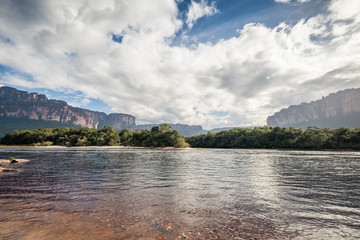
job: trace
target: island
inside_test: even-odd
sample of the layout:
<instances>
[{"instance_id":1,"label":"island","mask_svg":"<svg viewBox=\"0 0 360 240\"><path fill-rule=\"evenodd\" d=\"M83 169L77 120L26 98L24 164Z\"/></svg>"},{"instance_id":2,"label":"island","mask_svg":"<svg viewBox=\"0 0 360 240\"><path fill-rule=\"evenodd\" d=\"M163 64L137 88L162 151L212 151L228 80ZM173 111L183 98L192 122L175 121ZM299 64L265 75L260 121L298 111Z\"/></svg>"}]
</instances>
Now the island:
<instances>
[{"instance_id":1,"label":"island","mask_svg":"<svg viewBox=\"0 0 360 240\"><path fill-rule=\"evenodd\" d=\"M151 130L141 129L133 131L129 129L125 129L120 131L115 131L111 126L105 126L100 130L92 128L71 128L67 127L57 128L45 128L34 130L28 130L14 131L5 135L0 141L0 144L5 145L19 145L42 146L50 146L54 145L71 147L76 146L127 146L142 147L163 148L167 147L180 148L184 148L189 147L189 144L185 142L185 138L176 130L173 130L171 126L167 123L163 123L158 126L154 126Z\"/></svg>"}]
</instances>

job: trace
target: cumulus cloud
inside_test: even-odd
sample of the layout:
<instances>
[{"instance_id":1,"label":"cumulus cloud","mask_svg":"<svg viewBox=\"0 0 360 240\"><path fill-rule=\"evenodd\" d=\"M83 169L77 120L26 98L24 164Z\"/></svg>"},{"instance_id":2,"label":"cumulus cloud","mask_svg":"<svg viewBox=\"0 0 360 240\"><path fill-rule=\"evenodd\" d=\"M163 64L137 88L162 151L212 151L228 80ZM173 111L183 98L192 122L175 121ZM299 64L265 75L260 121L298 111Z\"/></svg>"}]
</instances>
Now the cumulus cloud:
<instances>
[{"instance_id":1,"label":"cumulus cloud","mask_svg":"<svg viewBox=\"0 0 360 240\"><path fill-rule=\"evenodd\" d=\"M275 0L275 2L280 3L289 3L292 1L290 0Z\"/></svg>"},{"instance_id":2,"label":"cumulus cloud","mask_svg":"<svg viewBox=\"0 0 360 240\"><path fill-rule=\"evenodd\" d=\"M136 116L138 122L162 122L200 124L209 129L214 127L231 126L264 125L267 116L289 105L317 99L332 92L360 85L360 65L358 61L360 52L360 9L358 0L337 0L330 3L326 12L306 20L302 20L292 25L283 23L273 28L257 23L249 23L239 30L237 36L214 43L200 43L191 47L171 45L172 40L184 24L179 18L176 1L118 0L84 1L60 1L15 0L0 2L0 63L17 70L0 76L0 84L9 84L31 88L44 88L60 91L80 91L88 98L98 98L110 105L114 111L128 113ZM113 34L123 37L121 43L113 41ZM196 21L200 15L194 15L188 24Z\"/></svg>"},{"instance_id":3,"label":"cumulus cloud","mask_svg":"<svg viewBox=\"0 0 360 240\"><path fill-rule=\"evenodd\" d=\"M201 2L196 2L192 0L191 3L190 7L189 5L189 10L187 14L186 22L189 28L191 29L198 19L203 17L210 16L211 16L217 13L218 11L216 7L215 6L215 2L213 2L209 5L208 6L208 2L204 0L199 1Z\"/></svg>"},{"instance_id":4,"label":"cumulus cloud","mask_svg":"<svg viewBox=\"0 0 360 240\"><path fill-rule=\"evenodd\" d=\"M287 3L296 2L303 3L312 1L310 0L275 0L275 2L280 3Z\"/></svg>"}]
</instances>

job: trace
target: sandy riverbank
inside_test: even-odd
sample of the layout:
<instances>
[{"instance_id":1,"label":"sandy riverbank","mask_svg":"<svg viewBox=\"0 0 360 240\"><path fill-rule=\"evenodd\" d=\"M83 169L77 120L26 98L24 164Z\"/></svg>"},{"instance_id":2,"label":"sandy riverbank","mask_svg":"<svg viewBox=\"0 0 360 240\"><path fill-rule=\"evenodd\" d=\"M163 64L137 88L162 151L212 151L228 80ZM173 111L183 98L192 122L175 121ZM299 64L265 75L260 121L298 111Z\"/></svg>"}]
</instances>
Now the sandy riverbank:
<instances>
[{"instance_id":1,"label":"sandy riverbank","mask_svg":"<svg viewBox=\"0 0 360 240\"><path fill-rule=\"evenodd\" d=\"M62 148L81 149L146 149L165 150L179 150L192 149L190 148L184 148L166 147L162 147L164 148L158 147L146 147L128 146L73 146L69 147L63 146L36 146L33 148L39 148L39 149L43 148L47 149L48 148Z\"/></svg>"},{"instance_id":2,"label":"sandy riverbank","mask_svg":"<svg viewBox=\"0 0 360 240\"><path fill-rule=\"evenodd\" d=\"M11 164L11 160L7 159L0 159L0 165L4 165ZM25 159L15 159L16 163L22 163L29 162L29 160Z\"/></svg>"},{"instance_id":3,"label":"sandy riverbank","mask_svg":"<svg viewBox=\"0 0 360 240\"><path fill-rule=\"evenodd\" d=\"M25 159L15 159L16 162L12 163L11 160L7 159L0 159L0 173L3 172L19 172L22 170L10 168L4 168L3 166L16 165L22 164L26 162L29 162L29 160Z\"/></svg>"},{"instance_id":4,"label":"sandy riverbank","mask_svg":"<svg viewBox=\"0 0 360 240\"><path fill-rule=\"evenodd\" d=\"M46 149L145 149L164 150L184 150L193 149L189 147L185 148L166 147L160 148L162 147L147 147L127 146L71 146L71 147L55 145L49 146L11 146L1 145L0 148L27 148Z\"/></svg>"}]
</instances>

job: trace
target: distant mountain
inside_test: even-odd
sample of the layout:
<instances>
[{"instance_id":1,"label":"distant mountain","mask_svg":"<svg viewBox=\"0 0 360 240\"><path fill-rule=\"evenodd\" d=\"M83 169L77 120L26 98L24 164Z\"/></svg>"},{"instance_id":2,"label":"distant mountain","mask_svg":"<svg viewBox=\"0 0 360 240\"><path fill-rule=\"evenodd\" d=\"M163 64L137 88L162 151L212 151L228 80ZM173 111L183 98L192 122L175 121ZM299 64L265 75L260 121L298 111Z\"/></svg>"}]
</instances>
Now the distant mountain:
<instances>
[{"instance_id":1,"label":"distant mountain","mask_svg":"<svg viewBox=\"0 0 360 240\"><path fill-rule=\"evenodd\" d=\"M202 126L198 125L194 125L178 124L169 124L171 125L173 129L175 129L179 131L181 135L186 136L184 137L198 135L207 133L208 132L207 130L203 130ZM151 130L151 128L155 126L159 126L159 124L147 124L143 125L135 125L137 126L133 128L133 130L140 129L144 129Z\"/></svg>"},{"instance_id":2,"label":"distant mountain","mask_svg":"<svg viewBox=\"0 0 360 240\"><path fill-rule=\"evenodd\" d=\"M80 126L72 124L57 122L59 121L54 121L34 120L26 118L1 117L0 118L0 138L6 135L6 134L15 130L19 130L28 129L30 130L44 128L51 128L70 127L78 128L82 126Z\"/></svg>"},{"instance_id":3,"label":"distant mountain","mask_svg":"<svg viewBox=\"0 0 360 240\"><path fill-rule=\"evenodd\" d=\"M108 114L70 106L65 101L48 99L45 95L36 93L31 93L4 86L6 87L0 87L0 137L4 136L5 134L14 130L47 128L66 127L85 127L101 129L105 125L111 126L116 130L121 130L127 128L134 130L139 129L146 129L151 130L151 128L160 124L135 125L135 117L127 114L117 113ZM211 132L219 132L225 130L229 130L235 127L216 128L211 130L204 130L201 125L173 124L169 124L175 129L179 131L184 137L204 134Z\"/></svg>"},{"instance_id":4,"label":"distant mountain","mask_svg":"<svg viewBox=\"0 0 360 240\"><path fill-rule=\"evenodd\" d=\"M317 126L323 128L331 128L348 127L353 128L360 127L360 88L355 89L349 89L330 94L330 95L319 100L308 103L303 103L299 105L293 105L286 109L284 109L267 118L267 122L268 126L275 127L275 126L286 127L306 128L309 126Z\"/></svg>"},{"instance_id":5,"label":"distant mountain","mask_svg":"<svg viewBox=\"0 0 360 240\"><path fill-rule=\"evenodd\" d=\"M197 125L177 124L170 124L174 130L175 129L179 131L182 136L188 137L202 134L206 134L209 132L220 132L225 130L229 130L237 127L232 127L216 128L209 130L204 130L201 125ZM136 127L132 129L134 130L139 129L144 129L151 130L151 128L155 126L159 126L159 124L146 124L144 125L136 125Z\"/></svg>"},{"instance_id":6,"label":"distant mountain","mask_svg":"<svg viewBox=\"0 0 360 240\"><path fill-rule=\"evenodd\" d=\"M221 128L215 128L207 131L210 132L215 132L215 133L217 132L226 131L236 128L247 128L251 129L255 127L225 127Z\"/></svg>"},{"instance_id":7,"label":"distant mountain","mask_svg":"<svg viewBox=\"0 0 360 240\"><path fill-rule=\"evenodd\" d=\"M127 128L133 128L135 125L135 117L127 114L117 113L108 114L70 106L64 101L48 99L45 95L36 93L29 93L25 91L21 91L10 87L0 87L0 118L2 121L1 129L5 129L20 130L20 129L29 128L35 124L37 126L43 126L50 125L54 127L59 126L76 126L94 128L100 129L106 125L112 126L115 130L119 130ZM16 126L15 122L19 122L20 125ZM26 124L27 119L33 121L30 121ZM9 118L14 119L12 123ZM42 121L37 123L34 121ZM13 126L9 128L9 124Z\"/></svg>"}]
</instances>

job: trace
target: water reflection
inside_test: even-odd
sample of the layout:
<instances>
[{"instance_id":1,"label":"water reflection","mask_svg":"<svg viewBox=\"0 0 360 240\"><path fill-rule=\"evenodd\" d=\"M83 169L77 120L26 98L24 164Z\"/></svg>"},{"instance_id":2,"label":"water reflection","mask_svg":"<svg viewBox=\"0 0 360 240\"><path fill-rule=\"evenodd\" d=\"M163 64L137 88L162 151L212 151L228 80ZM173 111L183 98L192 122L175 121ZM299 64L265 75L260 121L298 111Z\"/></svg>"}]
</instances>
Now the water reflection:
<instances>
[{"instance_id":1,"label":"water reflection","mask_svg":"<svg viewBox=\"0 0 360 240\"><path fill-rule=\"evenodd\" d=\"M1 158L12 156L32 160L22 166L23 172L15 174L0 174L0 239L7 239L165 239L208 239L212 238L229 239L354 239L359 238L360 206L360 174L359 152L298 152L255 150L239 150L201 149L172 151L141 149L95 149L91 150L77 149L5 149L0 149Z\"/></svg>"},{"instance_id":2,"label":"water reflection","mask_svg":"<svg viewBox=\"0 0 360 240\"><path fill-rule=\"evenodd\" d=\"M323 152L313 152L303 156L301 152L286 156L281 157L281 164L276 168L279 176L280 182L284 188L282 198L286 203L287 209L291 214L298 226L297 227L309 232L310 236L316 238L322 237L331 239L335 236L346 239L357 239L352 234L359 236L358 232L360 219L359 211L360 207L359 201L360 197L360 179L357 170L359 166L359 153L343 153L329 152L325 156ZM296 162L292 164L286 161L291 156Z\"/></svg>"}]
</instances>

